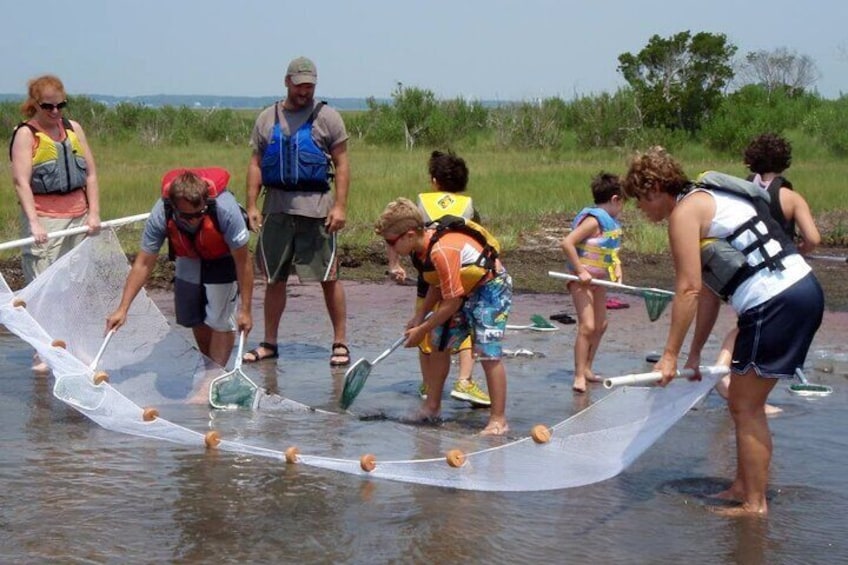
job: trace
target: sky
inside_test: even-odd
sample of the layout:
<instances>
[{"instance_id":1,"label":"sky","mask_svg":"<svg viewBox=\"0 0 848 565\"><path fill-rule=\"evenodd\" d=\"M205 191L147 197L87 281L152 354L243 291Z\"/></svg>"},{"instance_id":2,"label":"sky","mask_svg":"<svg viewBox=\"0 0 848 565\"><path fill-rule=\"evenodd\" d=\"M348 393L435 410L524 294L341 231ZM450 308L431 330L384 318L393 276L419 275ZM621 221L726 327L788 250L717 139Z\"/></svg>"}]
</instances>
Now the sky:
<instances>
[{"instance_id":1,"label":"sky","mask_svg":"<svg viewBox=\"0 0 848 565\"><path fill-rule=\"evenodd\" d=\"M462 97L468 100L529 100L556 96L566 99L616 90L625 84L616 68L619 54L640 51L654 34L665 38L682 31L722 33L738 48L737 57L752 51L783 49L813 58L821 76L815 87L824 97L833 98L848 90L848 3L844 0L623 0L322 0L314 2L293 2L286 0L123 0L37 1L3 0L4 29L0 36L0 93L25 93L28 79L50 72L61 77L69 94L105 94L119 96L166 94L282 96L284 71L290 59L303 55L315 60L319 77L317 95L328 98L367 97L388 98L398 84L432 90L439 99Z\"/></svg>"}]
</instances>

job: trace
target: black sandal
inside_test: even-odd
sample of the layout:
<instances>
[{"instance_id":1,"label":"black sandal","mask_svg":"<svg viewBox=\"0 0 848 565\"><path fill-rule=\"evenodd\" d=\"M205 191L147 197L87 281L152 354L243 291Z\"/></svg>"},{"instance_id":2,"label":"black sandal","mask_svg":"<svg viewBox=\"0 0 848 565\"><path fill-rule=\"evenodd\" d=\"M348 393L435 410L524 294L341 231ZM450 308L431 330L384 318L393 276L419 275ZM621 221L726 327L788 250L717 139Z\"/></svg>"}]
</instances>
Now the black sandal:
<instances>
[{"instance_id":1,"label":"black sandal","mask_svg":"<svg viewBox=\"0 0 848 565\"><path fill-rule=\"evenodd\" d=\"M347 345L343 343L337 342L332 344L332 348L330 362L330 366L335 367L340 367L350 365L350 351Z\"/></svg>"},{"instance_id":2,"label":"black sandal","mask_svg":"<svg viewBox=\"0 0 848 565\"><path fill-rule=\"evenodd\" d=\"M553 314L549 316L549 319L562 323L567 325L576 323L575 319L567 313L563 312L564 313Z\"/></svg>"},{"instance_id":3,"label":"black sandal","mask_svg":"<svg viewBox=\"0 0 848 565\"><path fill-rule=\"evenodd\" d=\"M270 359L275 359L279 357L278 346L267 342L260 342L259 346L245 353L242 358L242 363L254 363ZM261 348L272 352L269 354L261 355L259 350Z\"/></svg>"}]
</instances>

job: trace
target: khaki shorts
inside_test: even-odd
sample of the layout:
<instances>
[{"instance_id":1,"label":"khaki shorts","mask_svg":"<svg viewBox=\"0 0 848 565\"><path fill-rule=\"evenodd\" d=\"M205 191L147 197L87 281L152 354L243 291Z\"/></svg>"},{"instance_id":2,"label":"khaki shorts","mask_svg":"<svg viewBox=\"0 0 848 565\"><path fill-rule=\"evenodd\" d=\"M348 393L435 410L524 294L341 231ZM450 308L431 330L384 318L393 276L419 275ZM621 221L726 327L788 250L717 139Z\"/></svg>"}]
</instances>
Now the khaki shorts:
<instances>
[{"instance_id":1,"label":"khaki shorts","mask_svg":"<svg viewBox=\"0 0 848 565\"><path fill-rule=\"evenodd\" d=\"M27 284L62 256L70 251L85 239L86 232L78 234L50 239L43 245L28 245L22 248L22 271ZM62 230L84 226L88 215L84 215L76 218L60 218L38 217L47 234ZM31 237L29 230L29 222L23 214L20 221L23 227L21 231L22 237Z\"/></svg>"},{"instance_id":2,"label":"khaki shorts","mask_svg":"<svg viewBox=\"0 0 848 565\"><path fill-rule=\"evenodd\" d=\"M338 260L336 252L336 236L325 231L325 218L312 218L282 213L268 214L264 219L256 254L258 264L265 274L269 282L286 281L293 268L300 279L324 282L338 280Z\"/></svg>"}]
</instances>

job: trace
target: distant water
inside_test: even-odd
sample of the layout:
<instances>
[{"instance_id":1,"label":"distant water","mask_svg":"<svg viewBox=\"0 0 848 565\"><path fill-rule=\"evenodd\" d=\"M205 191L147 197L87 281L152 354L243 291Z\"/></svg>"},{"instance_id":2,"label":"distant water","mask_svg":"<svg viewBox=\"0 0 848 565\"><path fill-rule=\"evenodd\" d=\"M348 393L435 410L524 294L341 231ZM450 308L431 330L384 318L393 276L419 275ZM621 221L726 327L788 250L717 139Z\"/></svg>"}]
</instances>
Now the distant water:
<instances>
[{"instance_id":1,"label":"distant water","mask_svg":"<svg viewBox=\"0 0 848 565\"><path fill-rule=\"evenodd\" d=\"M843 513L848 501L844 470L848 464L848 382L841 366L824 373L810 369L809 380L831 385L836 391L825 399L798 399L779 385L770 399L785 411L770 422L776 448L771 480L771 513L768 519L726 519L711 512L704 495L726 483L734 470L733 428L723 402L712 394L620 476L588 487L540 493L495 493L459 491L360 478L261 458L214 452L122 435L101 429L51 396L52 379L31 375L31 350L6 332L0 333L0 428L3 436L0 464L0 553L7 563L200 562L243 563L295 562L546 563L848 563ZM545 357L508 359L510 425L520 435L537 422L557 422L603 396L603 390L594 387L588 396L573 396L570 390L570 346L575 326L561 326L559 333L514 333L507 345L544 353ZM329 354L326 322L314 291L294 288L285 319L280 362L246 366L249 375L285 395L308 404L333 410L340 390L340 373L331 374L326 364ZM374 295L352 284L349 291L353 356L372 358L392 341L401 322L397 316L413 299L391 287L380 288L381 309L373 309ZM417 406L418 370L414 352L400 349L376 369L353 409L358 415L402 415ZM386 421L360 421L354 416L336 417L339 442L348 434L372 433L374 443L394 441L399 434L415 438L425 451L438 434L469 434L484 424L486 412L446 399L443 429L421 429ZM203 407L185 407L179 417L199 430L210 427L278 435L284 449L288 431L315 424L316 414L283 415L242 412L214 413ZM644 326L634 320L631 339L612 333L597 368L610 375L644 369L644 343L656 344L666 326ZM525 295L516 297L516 312L546 312L563 297ZM637 316L633 309L612 320L620 324ZM166 310L171 296L161 295L161 304Z\"/></svg>"},{"instance_id":2,"label":"distant water","mask_svg":"<svg viewBox=\"0 0 848 565\"><path fill-rule=\"evenodd\" d=\"M165 94L129 96L118 96L103 94L79 94L101 103L111 106L121 103L128 103L157 108L165 106L199 108L260 109L272 104L284 96L286 92L282 91L277 94L265 96L232 96L210 95L187 95ZM363 111L368 109L367 98L361 97L324 97L320 91L315 94L320 99L325 100L333 107L340 110ZM512 103L511 101L484 100L479 102L485 107L496 107ZM0 101L12 100L16 101L23 100L21 94L6 94L0 93ZM378 104L391 104L393 100L386 98L374 98Z\"/></svg>"}]
</instances>

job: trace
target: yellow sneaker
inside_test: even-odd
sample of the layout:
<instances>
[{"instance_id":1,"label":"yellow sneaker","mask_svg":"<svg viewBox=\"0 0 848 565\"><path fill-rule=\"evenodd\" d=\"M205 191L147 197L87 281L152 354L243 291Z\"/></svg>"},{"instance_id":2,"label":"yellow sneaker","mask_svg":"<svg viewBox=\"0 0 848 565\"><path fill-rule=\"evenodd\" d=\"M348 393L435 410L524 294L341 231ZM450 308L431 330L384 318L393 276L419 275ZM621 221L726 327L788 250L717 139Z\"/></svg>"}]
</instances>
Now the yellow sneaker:
<instances>
[{"instance_id":1,"label":"yellow sneaker","mask_svg":"<svg viewBox=\"0 0 848 565\"><path fill-rule=\"evenodd\" d=\"M469 402L473 405L487 407L491 405L491 401L489 395L484 391L472 380L457 380L450 394L452 398Z\"/></svg>"}]
</instances>

